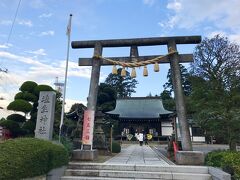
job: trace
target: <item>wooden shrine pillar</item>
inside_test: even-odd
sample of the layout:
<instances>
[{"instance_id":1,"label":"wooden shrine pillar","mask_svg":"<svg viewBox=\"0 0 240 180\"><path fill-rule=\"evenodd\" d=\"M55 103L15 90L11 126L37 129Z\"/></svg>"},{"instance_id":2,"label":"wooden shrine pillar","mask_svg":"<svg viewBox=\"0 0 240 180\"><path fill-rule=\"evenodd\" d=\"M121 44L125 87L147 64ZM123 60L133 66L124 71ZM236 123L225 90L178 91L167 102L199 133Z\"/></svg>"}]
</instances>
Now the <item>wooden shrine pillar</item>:
<instances>
[{"instance_id":1,"label":"wooden shrine pillar","mask_svg":"<svg viewBox=\"0 0 240 180\"><path fill-rule=\"evenodd\" d=\"M176 107L179 125L180 125L180 130L182 145L183 150L188 151L192 151L191 139L190 138L189 126L187 121L186 112L186 108L184 100L184 93L182 88L181 75L179 63L179 56L177 52L169 57L170 61L170 63L172 78L174 93ZM172 51L177 51L177 49L175 41L169 41L168 46L168 51L169 53Z\"/></svg>"}]
</instances>

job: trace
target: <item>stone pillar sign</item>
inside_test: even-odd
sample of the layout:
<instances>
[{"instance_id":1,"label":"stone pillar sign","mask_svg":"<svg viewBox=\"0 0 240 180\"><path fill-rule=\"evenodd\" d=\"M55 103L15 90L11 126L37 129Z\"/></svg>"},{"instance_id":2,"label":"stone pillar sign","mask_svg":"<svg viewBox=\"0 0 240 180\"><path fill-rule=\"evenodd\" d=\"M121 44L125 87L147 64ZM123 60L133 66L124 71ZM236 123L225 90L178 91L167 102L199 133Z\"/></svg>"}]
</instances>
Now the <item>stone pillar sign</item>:
<instances>
[{"instance_id":1,"label":"stone pillar sign","mask_svg":"<svg viewBox=\"0 0 240 180\"><path fill-rule=\"evenodd\" d=\"M38 104L37 123L36 122L35 137L38 138L48 140L52 140L53 128L54 119L55 107L56 93L52 91L41 91L40 94Z\"/></svg>"}]
</instances>

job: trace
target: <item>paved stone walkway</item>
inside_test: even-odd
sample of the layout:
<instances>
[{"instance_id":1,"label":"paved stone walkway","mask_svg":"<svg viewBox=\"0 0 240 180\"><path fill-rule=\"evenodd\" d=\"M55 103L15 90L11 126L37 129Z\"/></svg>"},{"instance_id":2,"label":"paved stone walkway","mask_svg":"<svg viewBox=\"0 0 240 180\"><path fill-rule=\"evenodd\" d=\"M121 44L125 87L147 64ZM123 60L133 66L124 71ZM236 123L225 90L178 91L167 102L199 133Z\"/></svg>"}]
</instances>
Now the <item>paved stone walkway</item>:
<instances>
[{"instance_id":1,"label":"paved stone walkway","mask_svg":"<svg viewBox=\"0 0 240 180\"><path fill-rule=\"evenodd\" d=\"M121 152L112 158L105 162L105 164L126 164L145 165L160 165L165 166L169 165L169 162L168 162L163 158L154 152L150 147L145 145L141 146L136 144L132 145L126 146L123 146Z\"/></svg>"}]
</instances>

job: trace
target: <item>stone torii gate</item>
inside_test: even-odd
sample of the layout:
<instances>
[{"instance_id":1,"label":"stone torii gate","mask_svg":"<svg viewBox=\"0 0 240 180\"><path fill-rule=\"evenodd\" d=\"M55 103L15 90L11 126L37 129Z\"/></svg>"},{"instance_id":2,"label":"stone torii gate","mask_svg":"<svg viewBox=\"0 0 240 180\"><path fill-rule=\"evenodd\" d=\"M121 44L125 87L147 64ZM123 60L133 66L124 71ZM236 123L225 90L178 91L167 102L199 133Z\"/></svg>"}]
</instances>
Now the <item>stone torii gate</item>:
<instances>
[{"instance_id":1,"label":"stone torii gate","mask_svg":"<svg viewBox=\"0 0 240 180\"><path fill-rule=\"evenodd\" d=\"M177 36L175 37L166 37L146 38L124 39L101 40L79 41L72 41L71 45L73 49L84 48L94 48L94 53L92 58L79 58L79 66L92 66L91 79L89 93L88 98L87 109L90 112L86 114L88 121L88 123L93 124L87 126L91 129L88 129L88 133L90 133L90 138L88 142L84 144L84 136L83 139L83 143L82 150L92 151L92 138L93 134L94 114L96 110L97 95L98 89L99 79L100 73L100 69L102 65L112 65L114 64L102 58L102 51L104 47L131 47L130 57L110 57L109 59L116 61L126 62L130 62L136 59L139 61L145 61L160 56L138 56L137 46L144 46L167 45L169 54L168 56L163 56L161 60L157 63L170 63L174 93L176 106L177 114L179 120L181 137L182 137L182 147L184 151L192 151L192 146L190 137L189 128L186 116L186 109L184 101L184 97L181 80L180 68L179 63L189 62L193 61L193 54L177 54L177 44L196 44L201 42L201 36Z\"/></svg>"}]
</instances>

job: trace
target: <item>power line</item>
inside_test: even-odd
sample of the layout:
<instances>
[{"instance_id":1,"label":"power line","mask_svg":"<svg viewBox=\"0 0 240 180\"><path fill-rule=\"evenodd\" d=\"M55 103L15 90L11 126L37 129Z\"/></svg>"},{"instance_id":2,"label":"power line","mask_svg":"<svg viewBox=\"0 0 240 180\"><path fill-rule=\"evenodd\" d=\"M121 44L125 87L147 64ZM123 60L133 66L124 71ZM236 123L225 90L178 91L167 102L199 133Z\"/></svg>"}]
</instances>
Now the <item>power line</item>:
<instances>
[{"instance_id":1,"label":"power line","mask_svg":"<svg viewBox=\"0 0 240 180\"><path fill-rule=\"evenodd\" d=\"M12 33L13 29L16 19L19 9L21 2L21 0L19 0L16 11L15 12L11 27L10 32L9 32L6 44L6 46L8 46ZM8 73L8 69L7 68L1 69L3 68L0 68L0 72ZM2 66L2 63L1 64Z\"/></svg>"},{"instance_id":2,"label":"power line","mask_svg":"<svg viewBox=\"0 0 240 180\"><path fill-rule=\"evenodd\" d=\"M9 33L7 41L7 45L8 45L10 38L12 34L13 29L16 19L18 12L21 2L21 0L19 0L19 2L15 13L14 18L12 22L11 28Z\"/></svg>"}]
</instances>

